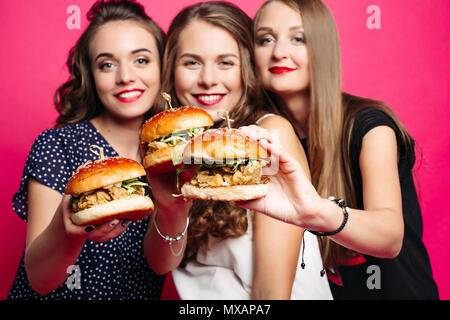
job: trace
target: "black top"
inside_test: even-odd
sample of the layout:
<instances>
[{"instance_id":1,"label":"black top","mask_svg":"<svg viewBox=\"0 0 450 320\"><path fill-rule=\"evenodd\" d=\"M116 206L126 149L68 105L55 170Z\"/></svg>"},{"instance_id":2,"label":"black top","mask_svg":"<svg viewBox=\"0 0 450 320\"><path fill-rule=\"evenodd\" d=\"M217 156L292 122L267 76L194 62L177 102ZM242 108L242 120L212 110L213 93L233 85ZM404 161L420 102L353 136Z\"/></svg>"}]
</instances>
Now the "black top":
<instances>
[{"instance_id":1,"label":"black top","mask_svg":"<svg viewBox=\"0 0 450 320\"><path fill-rule=\"evenodd\" d=\"M7 299L43 299L47 300L60 299L91 299L95 300L112 299L159 299L163 287L164 277L153 273L147 263L143 251L142 244L149 218L136 222L132 222L122 234L104 243L90 241L86 241L79 257L74 266L67 271L69 277L60 287L45 296L41 296L31 289L25 272L23 256L20 263L17 274ZM89 151L89 146L94 144L103 148L105 157L119 156L116 152L89 121L76 124L57 129L49 129L40 134L33 145L26 162L19 190L13 197L13 208L20 217L27 222L27 196L26 183L28 178L32 177L41 183L63 194L66 183L77 167L89 160L95 160L99 157Z\"/></svg>"},{"instance_id":2,"label":"black top","mask_svg":"<svg viewBox=\"0 0 450 320\"><path fill-rule=\"evenodd\" d=\"M399 162L398 166L401 188L404 225L404 236L402 249L397 257L393 259L382 259L364 255L357 256L349 261L345 265L333 270L328 270L327 274L333 295L335 299L439 299L437 286L433 278L429 257L422 240L423 226L421 212L413 178L412 170L413 162L407 159L403 145L400 140L399 130L392 119L382 111L368 106L357 113L351 139L351 165L353 172L353 180L359 209L363 209L363 199L361 174L359 166L359 158L362 146L363 138L370 130L378 126L389 126L395 131L399 148Z\"/></svg>"}]
</instances>

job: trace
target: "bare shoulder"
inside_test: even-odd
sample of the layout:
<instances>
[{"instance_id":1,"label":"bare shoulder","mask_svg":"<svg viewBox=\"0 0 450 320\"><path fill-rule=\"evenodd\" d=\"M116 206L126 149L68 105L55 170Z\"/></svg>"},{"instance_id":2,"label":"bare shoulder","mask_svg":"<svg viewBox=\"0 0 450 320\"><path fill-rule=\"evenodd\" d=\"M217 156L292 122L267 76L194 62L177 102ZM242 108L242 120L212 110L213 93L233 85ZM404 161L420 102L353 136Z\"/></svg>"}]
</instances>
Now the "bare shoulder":
<instances>
[{"instance_id":1,"label":"bare shoulder","mask_svg":"<svg viewBox=\"0 0 450 320\"><path fill-rule=\"evenodd\" d=\"M257 125L266 129L272 129L274 128L282 130L289 130L289 129L293 131L293 128L291 124L288 120L283 117L279 115L272 114L262 118L258 123Z\"/></svg>"},{"instance_id":2,"label":"bare shoulder","mask_svg":"<svg viewBox=\"0 0 450 320\"><path fill-rule=\"evenodd\" d=\"M364 139L368 138L369 139L386 139L386 138L390 139L394 138L395 140L395 131L390 127L386 125L380 125L382 126L377 126L368 131L366 135L365 134Z\"/></svg>"},{"instance_id":3,"label":"bare shoulder","mask_svg":"<svg viewBox=\"0 0 450 320\"><path fill-rule=\"evenodd\" d=\"M367 132L363 139L361 152L361 156L366 155L371 159L385 159L385 157L379 157L383 154L385 155L389 154L397 156L397 143L395 131L391 127L387 126L378 126ZM376 155L378 155L378 157L371 158Z\"/></svg>"},{"instance_id":4,"label":"bare shoulder","mask_svg":"<svg viewBox=\"0 0 450 320\"><path fill-rule=\"evenodd\" d=\"M299 140L297 136L293 127L289 121L283 117L278 115L273 115L266 117L259 122L258 121L258 126L259 126L269 131L273 134L279 137L279 139L283 145L294 143L292 144L300 144Z\"/></svg>"},{"instance_id":5,"label":"bare shoulder","mask_svg":"<svg viewBox=\"0 0 450 320\"><path fill-rule=\"evenodd\" d=\"M277 115L271 115L261 120L258 125L271 132L272 134L277 136L282 145L285 150L299 162L302 167L309 178L310 178L310 174L309 169L307 158L305 151L292 125L288 120L281 116Z\"/></svg>"}]
</instances>

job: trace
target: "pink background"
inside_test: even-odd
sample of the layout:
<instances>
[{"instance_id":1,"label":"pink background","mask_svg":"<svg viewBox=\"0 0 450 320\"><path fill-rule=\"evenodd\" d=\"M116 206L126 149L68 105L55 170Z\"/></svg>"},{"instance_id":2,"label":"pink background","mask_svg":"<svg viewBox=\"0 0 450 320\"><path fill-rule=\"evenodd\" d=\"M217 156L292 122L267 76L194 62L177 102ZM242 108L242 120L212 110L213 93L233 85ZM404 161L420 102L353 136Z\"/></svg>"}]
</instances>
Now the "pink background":
<instances>
[{"instance_id":1,"label":"pink background","mask_svg":"<svg viewBox=\"0 0 450 320\"><path fill-rule=\"evenodd\" d=\"M430 254L434 274L442 299L450 299L450 278L447 270L450 260L448 236L450 223L448 214L450 187L450 171L448 163L450 158L450 116L449 101L450 61L449 56L450 4L448 0L425 1L421 0L325 0L335 15L341 36L344 89L349 92L386 101L392 106L415 139L421 151L417 167L417 172L424 224L424 241ZM57 115L52 103L54 90L69 76L64 64L69 50L86 26L85 16L94 0L1 0L0 5L1 33L0 69L1 81L0 104L2 112L0 119L1 156L0 163L4 183L0 183L0 204L2 219L0 231L0 300L5 298L15 275L25 242L26 224L12 211L11 200L14 192L18 189L26 157L34 140L41 131L52 126ZM142 0L148 12L166 31L172 18L182 7L197 1L179 0ZM69 16L65 11L72 4L81 8L81 30L69 30L65 24ZM370 15L366 11L370 5L377 5L381 10L381 30L369 30L365 24ZM252 16L263 1L235 1L242 9ZM163 294L164 298L176 297L169 282Z\"/></svg>"}]
</instances>

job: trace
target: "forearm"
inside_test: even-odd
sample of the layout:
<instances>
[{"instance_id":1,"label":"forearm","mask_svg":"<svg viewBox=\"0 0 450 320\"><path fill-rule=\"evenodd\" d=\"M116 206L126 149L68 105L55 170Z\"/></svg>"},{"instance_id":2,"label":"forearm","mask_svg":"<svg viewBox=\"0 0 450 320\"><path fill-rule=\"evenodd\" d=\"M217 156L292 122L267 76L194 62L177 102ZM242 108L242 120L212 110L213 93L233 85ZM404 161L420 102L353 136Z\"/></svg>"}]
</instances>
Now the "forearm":
<instances>
[{"instance_id":1,"label":"forearm","mask_svg":"<svg viewBox=\"0 0 450 320\"><path fill-rule=\"evenodd\" d=\"M332 240L346 247L355 251L380 258L395 258L399 253L401 249L403 241L403 224L398 223L392 219L393 212L388 209L378 209L380 210L370 211L352 210L348 224L343 231L331 237Z\"/></svg>"},{"instance_id":2,"label":"forearm","mask_svg":"<svg viewBox=\"0 0 450 320\"><path fill-rule=\"evenodd\" d=\"M384 208L369 210L363 210L351 209L348 220L343 230L329 238L343 246L358 252L381 258L392 258L396 257L401 249L403 240L404 228L403 222L401 214L392 209ZM323 220L328 220L327 224L329 228L323 228L322 231L332 231L338 228L342 222L344 216L341 208L325 198L323 202L329 202L324 206L327 207L323 215Z\"/></svg>"},{"instance_id":3,"label":"forearm","mask_svg":"<svg viewBox=\"0 0 450 320\"><path fill-rule=\"evenodd\" d=\"M41 295L49 293L57 288L64 282L67 277L67 267L75 264L82 249L85 242L85 237L75 236L70 238L62 231L65 229L57 224L63 224L61 215L55 215L55 217L49 225L26 249L24 258L26 271L29 282L32 288Z\"/></svg>"},{"instance_id":4,"label":"forearm","mask_svg":"<svg viewBox=\"0 0 450 320\"><path fill-rule=\"evenodd\" d=\"M188 212L187 208L179 208L179 211L168 213L161 213L161 209L149 222L148 229L144 239L143 247L144 249L144 254L151 269L158 274L164 274L178 267L183 257L186 243L187 233L178 241L174 241L171 243L160 236L157 231L155 226L155 222L161 234L175 238L179 235L186 229Z\"/></svg>"}]
</instances>

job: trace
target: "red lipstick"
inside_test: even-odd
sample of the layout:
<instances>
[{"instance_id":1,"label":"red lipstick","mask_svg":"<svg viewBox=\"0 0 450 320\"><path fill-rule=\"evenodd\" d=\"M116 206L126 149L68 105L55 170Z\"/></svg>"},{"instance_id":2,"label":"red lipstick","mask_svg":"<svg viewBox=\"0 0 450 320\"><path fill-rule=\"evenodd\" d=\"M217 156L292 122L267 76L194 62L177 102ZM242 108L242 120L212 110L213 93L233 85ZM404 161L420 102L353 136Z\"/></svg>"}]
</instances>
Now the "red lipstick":
<instances>
[{"instance_id":1,"label":"red lipstick","mask_svg":"<svg viewBox=\"0 0 450 320\"><path fill-rule=\"evenodd\" d=\"M296 68L290 68L286 67L274 66L269 69L269 72L276 74L281 74L290 72L296 70Z\"/></svg>"},{"instance_id":2,"label":"red lipstick","mask_svg":"<svg viewBox=\"0 0 450 320\"><path fill-rule=\"evenodd\" d=\"M127 103L136 101L137 100L143 95L144 90L140 89L132 88L134 89L129 89L123 90L116 94L115 96L119 101Z\"/></svg>"}]
</instances>

